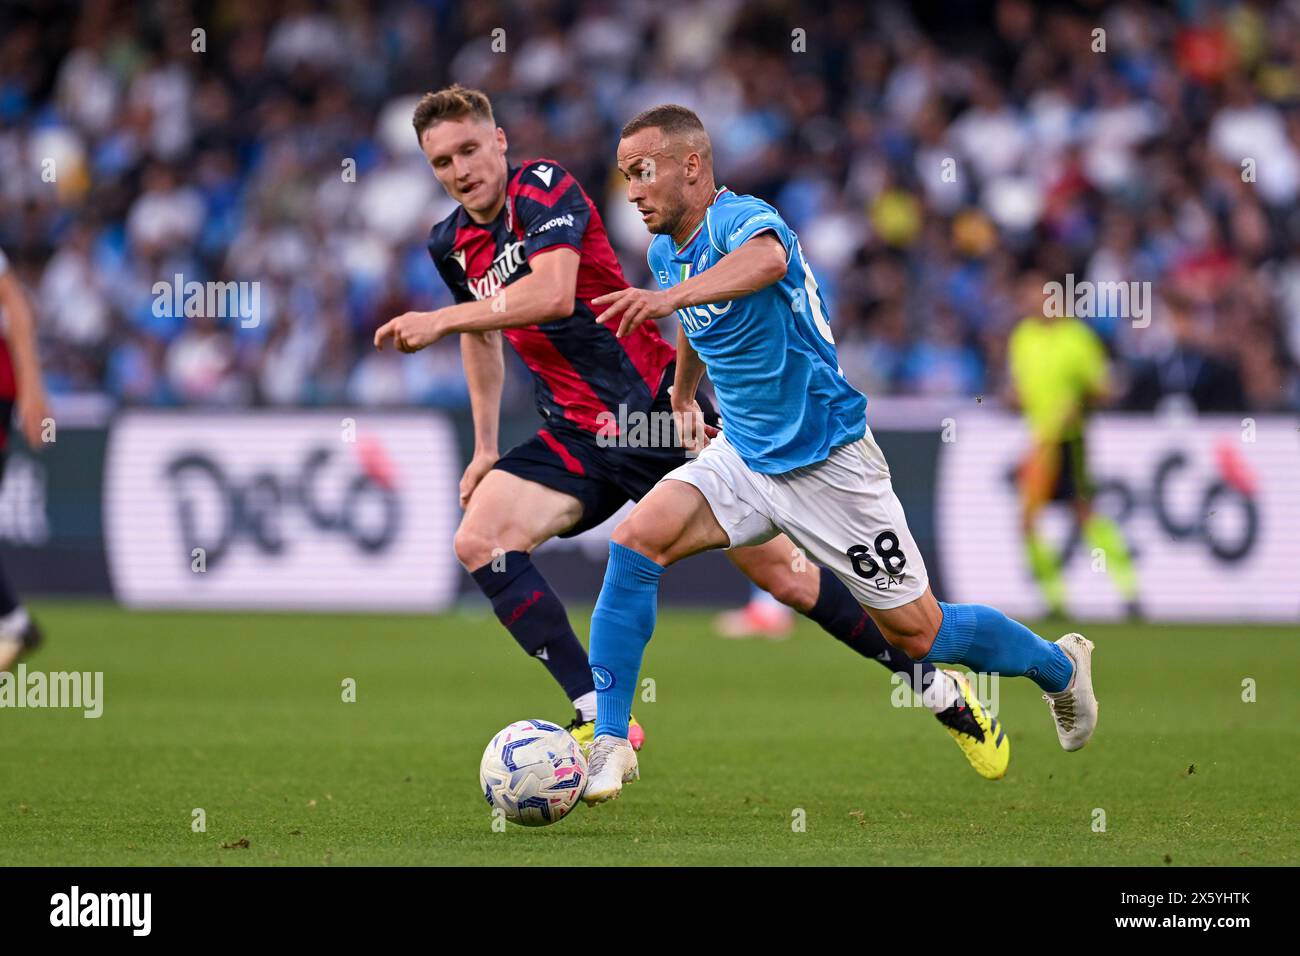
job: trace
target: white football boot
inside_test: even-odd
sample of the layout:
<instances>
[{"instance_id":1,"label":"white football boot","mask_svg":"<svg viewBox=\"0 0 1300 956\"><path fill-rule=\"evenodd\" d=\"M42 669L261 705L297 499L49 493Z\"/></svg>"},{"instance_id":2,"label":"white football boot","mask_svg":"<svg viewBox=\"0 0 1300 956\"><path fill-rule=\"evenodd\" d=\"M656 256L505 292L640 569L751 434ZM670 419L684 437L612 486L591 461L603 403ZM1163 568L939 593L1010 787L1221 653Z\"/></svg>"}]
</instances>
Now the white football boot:
<instances>
[{"instance_id":1,"label":"white football boot","mask_svg":"<svg viewBox=\"0 0 1300 956\"><path fill-rule=\"evenodd\" d=\"M1097 725L1098 702L1093 689L1091 663L1094 644L1078 633L1070 633L1055 642L1074 663L1074 673L1070 683L1063 692L1043 694L1043 699L1047 701L1055 723L1061 747L1067 751L1078 751L1088 742Z\"/></svg>"},{"instance_id":2,"label":"white football boot","mask_svg":"<svg viewBox=\"0 0 1300 956\"><path fill-rule=\"evenodd\" d=\"M582 798L589 806L619 797L624 784L639 778L639 772L636 754L629 740L606 734L594 738L588 757L588 780Z\"/></svg>"}]
</instances>

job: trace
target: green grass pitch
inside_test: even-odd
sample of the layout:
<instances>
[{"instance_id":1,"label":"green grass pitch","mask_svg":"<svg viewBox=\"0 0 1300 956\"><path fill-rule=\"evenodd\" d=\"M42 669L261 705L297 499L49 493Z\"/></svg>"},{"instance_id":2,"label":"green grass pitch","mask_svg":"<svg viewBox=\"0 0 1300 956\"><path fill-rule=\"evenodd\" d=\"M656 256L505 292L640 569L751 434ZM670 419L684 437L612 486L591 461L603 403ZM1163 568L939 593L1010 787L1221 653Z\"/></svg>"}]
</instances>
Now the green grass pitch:
<instances>
[{"instance_id":1,"label":"green grass pitch","mask_svg":"<svg viewBox=\"0 0 1300 956\"><path fill-rule=\"evenodd\" d=\"M1060 751L1044 704L1029 681L1006 679L1000 686L1000 716L1013 738L1011 770L996 784L977 778L938 724L922 709L891 707L889 676L805 622L787 642L729 642L712 637L707 614L665 609L642 675L654 679L654 701L635 706L648 734L640 780L612 805L578 809L552 828L496 831L477 785L477 762L490 735L512 720L532 716L567 722L570 711L538 663L526 659L487 613L438 617L131 613L105 603L35 603L50 640L29 669L104 671L104 714L97 721L68 710L0 710L0 863L11 865L490 864L1279 865L1300 862L1295 794L1300 791L1300 641L1294 628L1121 625L1084 627L1096 643L1095 676L1101 708L1098 734L1079 754ZM1243 678L1256 681L1256 702L1242 701ZM342 701L344 679L356 680L356 702ZM195 807L206 813L206 833L191 829ZM573 619L584 634L588 609L574 608ZM1098 808L1105 813L1105 832L1094 831Z\"/></svg>"}]
</instances>

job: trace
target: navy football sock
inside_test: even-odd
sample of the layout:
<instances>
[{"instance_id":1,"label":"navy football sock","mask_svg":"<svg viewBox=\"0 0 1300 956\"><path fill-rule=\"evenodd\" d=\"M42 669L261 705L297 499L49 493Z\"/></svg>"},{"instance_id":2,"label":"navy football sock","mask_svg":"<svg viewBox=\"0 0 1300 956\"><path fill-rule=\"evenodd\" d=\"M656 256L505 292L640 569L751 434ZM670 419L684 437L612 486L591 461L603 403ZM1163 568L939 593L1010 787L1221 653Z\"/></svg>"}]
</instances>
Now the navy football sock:
<instances>
[{"instance_id":1,"label":"navy football sock","mask_svg":"<svg viewBox=\"0 0 1300 956\"><path fill-rule=\"evenodd\" d=\"M526 552L510 551L500 559L472 572L471 576L491 602L498 618L525 651L540 660L572 701L595 691L586 652L573 631L562 603L536 568ZM494 563L502 569L494 570Z\"/></svg>"},{"instance_id":2,"label":"navy football sock","mask_svg":"<svg viewBox=\"0 0 1300 956\"><path fill-rule=\"evenodd\" d=\"M807 613L807 617L859 654L877 661L893 672L903 675L909 685L918 695L931 685L935 665L929 662L914 661L903 651L888 643L877 626L838 577L824 566L821 570L819 597L814 607Z\"/></svg>"},{"instance_id":3,"label":"navy football sock","mask_svg":"<svg viewBox=\"0 0 1300 956\"><path fill-rule=\"evenodd\" d=\"M19 602L11 587L2 567L0 567L0 617L6 616L15 610L18 606Z\"/></svg>"}]
</instances>

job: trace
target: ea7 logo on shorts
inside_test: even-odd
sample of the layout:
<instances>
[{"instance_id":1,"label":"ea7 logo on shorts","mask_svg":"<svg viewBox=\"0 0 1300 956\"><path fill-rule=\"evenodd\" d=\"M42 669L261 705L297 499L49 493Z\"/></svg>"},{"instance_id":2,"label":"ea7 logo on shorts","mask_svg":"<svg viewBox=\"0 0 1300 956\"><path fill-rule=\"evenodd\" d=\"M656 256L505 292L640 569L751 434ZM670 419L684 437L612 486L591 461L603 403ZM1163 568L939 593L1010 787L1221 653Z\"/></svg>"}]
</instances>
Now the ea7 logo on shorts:
<instances>
[{"instance_id":1,"label":"ea7 logo on shorts","mask_svg":"<svg viewBox=\"0 0 1300 956\"><path fill-rule=\"evenodd\" d=\"M595 687L598 691L606 690L614 686L615 681L613 675L606 668L599 666L592 666L592 674Z\"/></svg>"},{"instance_id":2,"label":"ea7 logo on shorts","mask_svg":"<svg viewBox=\"0 0 1300 956\"><path fill-rule=\"evenodd\" d=\"M530 171L540 179L549 190L555 169L548 165L539 164Z\"/></svg>"}]
</instances>

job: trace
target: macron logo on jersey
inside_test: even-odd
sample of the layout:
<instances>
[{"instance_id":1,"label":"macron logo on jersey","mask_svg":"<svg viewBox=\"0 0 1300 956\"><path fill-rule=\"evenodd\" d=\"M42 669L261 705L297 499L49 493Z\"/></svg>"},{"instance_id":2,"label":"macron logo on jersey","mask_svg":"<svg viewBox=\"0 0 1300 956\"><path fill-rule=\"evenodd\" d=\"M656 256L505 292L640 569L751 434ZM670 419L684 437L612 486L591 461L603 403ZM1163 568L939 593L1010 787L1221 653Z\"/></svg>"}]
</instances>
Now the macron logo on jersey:
<instances>
[{"instance_id":1,"label":"macron logo on jersey","mask_svg":"<svg viewBox=\"0 0 1300 956\"><path fill-rule=\"evenodd\" d=\"M465 250L456 250L450 253L450 258L458 264L463 272L467 274L467 258Z\"/></svg>"},{"instance_id":2,"label":"macron logo on jersey","mask_svg":"<svg viewBox=\"0 0 1300 956\"><path fill-rule=\"evenodd\" d=\"M554 173L554 167L543 164L539 164L530 171L540 179L549 190L551 183Z\"/></svg>"}]
</instances>

